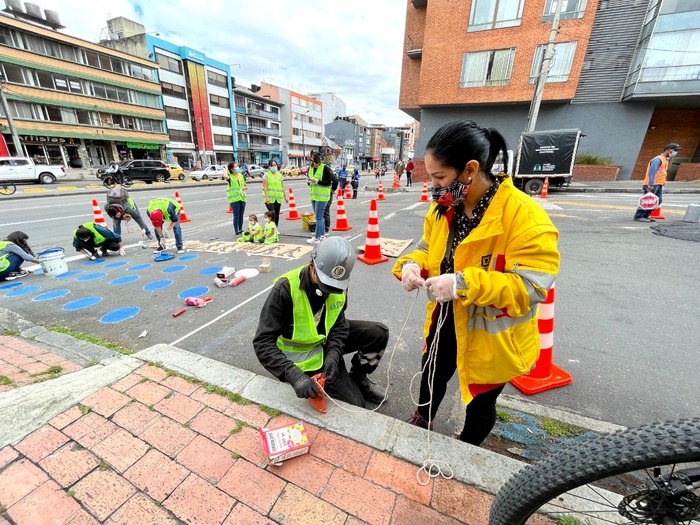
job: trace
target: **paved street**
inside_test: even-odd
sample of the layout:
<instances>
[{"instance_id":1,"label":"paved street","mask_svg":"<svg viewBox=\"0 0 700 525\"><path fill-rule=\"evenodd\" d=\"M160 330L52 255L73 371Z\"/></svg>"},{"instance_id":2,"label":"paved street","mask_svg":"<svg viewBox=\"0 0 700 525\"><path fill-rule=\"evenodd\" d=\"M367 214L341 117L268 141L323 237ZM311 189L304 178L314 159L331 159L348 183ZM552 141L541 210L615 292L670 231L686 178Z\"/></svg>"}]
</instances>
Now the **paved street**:
<instances>
[{"instance_id":1,"label":"paved street","mask_svg":"<svg viewBox=\"0 0 700 525\"><path fill-rule=\"evenodd\" d=\"M573 385L534 396L535 401L624 425L700 414L696 382L697 342L696 274L697 244L654 235L648 226L631 221L637 196L628 194L553 194L543 203L561 232L562 267L557 284L555 332L555 362L574 376ZM262 259L242 252L225 254L191 251L165 263L153 262L151 251L140 247L140 237L133 228L124 235L127 257L109 257L97 264L80 259L69 261L69 277L51 278L39 275L0 285L0 306L20 313L37 324L65 326L121 343L138 351L158 343L167 343L257 373L266 374L255 359L251 344L261 307L274 278L308 261L308 251L295 260L272 259L272 272L255 276L236 288L217 289L213 284L213 274L219 267L257 268ZM353 272L348 315L352 318L376 319L390 326L390 345L375 378L381 385L390 384L390 402L379 411L404 420L414 410L408 390L413 375L418 372L425 297L406 294L390 273L391 263L369 266L358 261ZM28 233L35 252L56 245L65 247L67 255L72 258L71 231L92 217L91 198L104 199L104 193L70 192L49 198L18 198L5 201L0 211L0 229L4 235L18 228ZM132 194L143 213L150 198L180 191L190 222L183 225L184 240L207 242L234 241L223 184L174 184L134 187ZM418 241L427 204L419 204L420 184L409 193L387 193L387 200L379 203L380 232L383 238ZM377 193L363 190L358 199L345 202L351 232L334 232L345 235L356 247L363 247L370 199ZM438 416L437 430L449 436L461 423L463 411L455 379ZM698 200L694 194L666 195L663 209L669 221L680 219L687 204ZM281 242L307 247L300 221L288 221L281 217ZM302 180L287 181L294 193L300 214L310 210L307 187ZM191 308L176 319L171 314L183 307L187 295L212 296L214 301L203 309ZM247 212L263 213L260 183L249 184ZM372 176L361 182L375 183ZM94 302L88 309L78 307Z\"/></svg>"}]
</instances>

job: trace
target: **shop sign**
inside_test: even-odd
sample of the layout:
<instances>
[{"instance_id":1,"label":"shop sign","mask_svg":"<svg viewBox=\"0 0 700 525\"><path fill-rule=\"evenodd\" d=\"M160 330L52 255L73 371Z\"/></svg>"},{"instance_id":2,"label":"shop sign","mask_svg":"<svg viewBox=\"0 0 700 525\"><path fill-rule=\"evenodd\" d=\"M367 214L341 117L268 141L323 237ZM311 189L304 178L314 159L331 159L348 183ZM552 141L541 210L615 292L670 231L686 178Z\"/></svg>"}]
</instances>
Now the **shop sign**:
<instances>
[{"instance_id":1,"label":"shop sign","mask_svg":"<svg viewBox=\"0 0 700 525\"><path fill-rule=\"evenodd\" d=\"M167 146L171 148L195 149L195 144L193 143L181 142L176 142L170 141Z\"/></svg>"},{"instance_id":2,"label":"shop sign","mask_svg":"<svg viewBox=\"0 0 700 525\"><path fill-rule=\"evenodd\" d=\"M35 142L48 143L64 144L68 141L64 138L60 137L34 136L36 135L19 135L21 142ZM71 138L69 143L74 143Z\"/></svg>"},{"instance_id":3,"label":"shop sign","mask_svg":"<svg viewBox=\"0 0 700 525\"><path fill-rule=\"evenodd\" d=\"M160 145L158 144L139 143L133 142L127 142L127 147L131 149L160 149Z\"/></svg>"}]
</instances>

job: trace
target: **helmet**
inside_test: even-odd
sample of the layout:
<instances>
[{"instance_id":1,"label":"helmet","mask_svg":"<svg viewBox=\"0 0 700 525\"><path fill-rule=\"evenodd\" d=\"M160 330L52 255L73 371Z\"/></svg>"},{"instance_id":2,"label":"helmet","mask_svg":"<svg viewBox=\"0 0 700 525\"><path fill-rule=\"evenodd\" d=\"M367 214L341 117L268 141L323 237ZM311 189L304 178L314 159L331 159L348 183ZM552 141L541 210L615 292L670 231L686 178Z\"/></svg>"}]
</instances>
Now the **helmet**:
<instances>
[{"instance_id":1,"label":"helmet","mask_svg":"<svg viewBox=\"0 0 700 525\"><path fill-rule=\"evenodd\" d=\"M158 227L162 226L163 222L163 215L161 210L156 209L151 212L149 216L152 223L154 227Z\"/></svg>"},{"instance_id":2,"label":"helmet","mask_svg":"<svg viewBox=\"0 0 700 525\"><path fill-rule=\"evenodd\" d=\"M316 246L311 255L311 259L314 264L318 278L321 284L320 288L329 287L336 290L327 290L330 292L342 291L347 289L351 272L354 266L356 257L354 248L346 239L339 237L329 237Z\"/></svg>"}]
</instances>

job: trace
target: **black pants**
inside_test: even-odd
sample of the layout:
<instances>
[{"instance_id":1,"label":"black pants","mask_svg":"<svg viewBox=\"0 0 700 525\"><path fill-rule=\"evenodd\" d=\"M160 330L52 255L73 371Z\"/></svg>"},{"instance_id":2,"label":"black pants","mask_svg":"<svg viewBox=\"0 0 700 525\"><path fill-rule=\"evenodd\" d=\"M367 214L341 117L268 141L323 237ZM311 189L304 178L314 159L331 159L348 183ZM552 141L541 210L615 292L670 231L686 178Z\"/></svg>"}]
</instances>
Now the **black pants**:
<instances>
[{"instance_id":1,"label":"black pants","mask_svg":"<svg viewBox=\"0 0 700 525\"><path fill-rule=\"evenodd\" d=\"M344 360L340 360L339 374L333 383L326 383L324 388L329 395L334 398L362 408L366 406L365 401L352 375L357 374L371 374L377 367L383 355L388 342L389 333L387 328L383 323L368 321L357 321L349 320L350 326L350 335L346 346L343 351L344 355L354 354L351 359L351 369L348 373ZM322 371L322 370L306 373L311 376Z\"/></svg>"},{"instance_id":2,"label":"black pants","mask_svg":"<svg viewBox=\"0 0 700 525\"><path fill-rule=\"evenodd\" d=\"M352 199L356 199L357 197L359 183L355 184L355 183L352 184L352 188L353 194Z\"/></svg>"},{"instance_id":3,"label":"black pants","mask_svg":"<svg viewBox=\"0 0 700 525\"><path fill-rule=\"evenodd\" d=\"M96 249L100 248L105 255L107 251L114 251L118 252L120 248L118 241L112 239L108 239L100 245L96 245L93 240L82 241L78 238L78 242L80 249L84 249L89 251L93 256L97 256Z\"/></svg>"},{"instance_id":4,"label":"black pants","mask_svg":"<svg viewBox=\"0 0 700 525\"><path fill-rule=\"evenodd\" d=\"M279 227L279 219L281 208L281 202L271 202L265 204L268 211L274 212L274 221L277 227L278 225Z\"/></svg>"},{"instance_id":5,"label":"black pants","mask_svg":"<svg viewBox=\"0 0 700 525\"><path fill-rule=\"evenodd\" d=\"M412 172L410 171L406 171L406 175L407 181L406 186L412 186Z\"/></svg>"},{"instance_id":6,"label":"black pants","mask_svg":"<svg viewBox=\"0 0 700 525\"><path fill-rule=\"evenodd\" d=\"M324 213L325 231L327 236L331 232L331 228L330 209L333 202L334 195L336 190L332 190L331 193L330 198L325 208Z\"/></svg>"},{"instance_id":7,"label":"black pants","mask_svg":"<svg viewBox=\"0 0 700 525\"><path fill-rule=\"evenodd\" d=\"M445 320L439 335L439 344L434 363L426 368L429 352L424 353L421 362L422 375L419 402L422 406L418 407L418 413L426 420L434 420L440 405L445 395L448 383L456 371L457 365L457 347L454 326L454 318L452 304L441 307L448 310ZM477 446L481 444L491 431L496 421L496 401L505 385L498 387L478 395L467 405L464 426L459 436L460 440ZM433 380L432 407L427 404L430 400L430 378L434 368L435 374ZM428 352L435 335L434 330L427 339ZM431 413L429 418L429 407Z\"/></svg>"}]
</instances>

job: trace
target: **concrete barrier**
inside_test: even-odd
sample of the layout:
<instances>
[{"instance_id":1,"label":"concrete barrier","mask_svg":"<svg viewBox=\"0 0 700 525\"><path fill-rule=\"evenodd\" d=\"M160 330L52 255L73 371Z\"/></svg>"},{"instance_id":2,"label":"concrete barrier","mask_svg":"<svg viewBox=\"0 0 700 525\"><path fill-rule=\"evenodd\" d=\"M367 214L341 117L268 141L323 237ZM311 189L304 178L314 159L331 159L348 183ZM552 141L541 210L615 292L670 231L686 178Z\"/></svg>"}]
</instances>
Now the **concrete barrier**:
<instances>
[{"instance_id":1,"label":"concrete barrier","mask_svg":"<svg viewBox=\"0 0 700 525\"><path fill-rule=\"evenodd\" d=\"M683 222L696 223L700 223L700 204L689 204L686 210L686 212L682 220Z\"/></svg>"}]
</instances>

